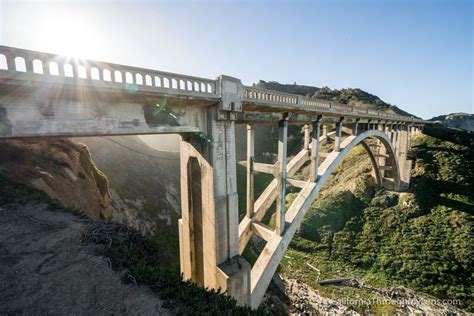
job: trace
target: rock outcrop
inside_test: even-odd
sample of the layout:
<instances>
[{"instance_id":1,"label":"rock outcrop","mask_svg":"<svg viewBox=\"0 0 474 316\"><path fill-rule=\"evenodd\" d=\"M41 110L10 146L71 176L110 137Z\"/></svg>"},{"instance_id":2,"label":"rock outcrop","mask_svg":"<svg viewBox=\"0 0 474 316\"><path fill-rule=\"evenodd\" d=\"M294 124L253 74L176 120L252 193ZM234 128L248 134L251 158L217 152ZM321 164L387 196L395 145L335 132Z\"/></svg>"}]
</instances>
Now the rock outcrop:
<instances>
[{"instance_id":1,"label":"rock outcrop","mask_svg":"<svg viewBox=\"0 0 474 316\"><path fill-rule=\"evenodd\" d=\"M112 199L111 206L111 220L136 228L144 234L164 236L173 236L177 245L177 221L180 216L179 171L179 153L154 150L147 145L137 136L107 137L99 137L79 138L74 140L87 145L96 164L108 177L110 184L110 191Z\"/></svg>"},{"instance_id":2,"label":"rock outcrop","mask_svg":"<svg viewBox=\"0 0 474 316\"><path fill-rule=\"evenodd\" d=\"M466 130L470 131L474 131L474 114L462 113L450 113L452 114L438 116L431 119L431 121L437 122L442 124L448 127L452 127Z\"/></svg>"},{"instance_id":3,"label":"rock outcrop","mask_svg":"<svg viewBox=\"0 0 474 316\"><path fill-rule=\"evenodd\" d=\"M110 206L111 202L107 177L96 167L86 146L67 139L50 138L46 139L8 140L0 141L0 174L14 181L37 189L44 192L51 198L57 201L67 208L76 209L92 219L102 218L107 219L111 218Z\"/></svg>"}]
</instances>

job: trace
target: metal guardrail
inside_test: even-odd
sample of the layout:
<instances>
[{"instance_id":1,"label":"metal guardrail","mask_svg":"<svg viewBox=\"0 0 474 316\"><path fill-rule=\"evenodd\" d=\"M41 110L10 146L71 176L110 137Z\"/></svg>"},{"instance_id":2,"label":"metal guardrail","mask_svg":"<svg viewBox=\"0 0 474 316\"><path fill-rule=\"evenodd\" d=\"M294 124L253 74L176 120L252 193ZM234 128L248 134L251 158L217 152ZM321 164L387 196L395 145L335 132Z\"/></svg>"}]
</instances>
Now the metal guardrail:
<instances>
[{"instance_id":1,"label":"metal guardrail","mask_svg":"<svg viewBox=\"0 0 474 316\"><path fill-rule=\"evenodd\" d=\"M4 46L0 46L0 73L4 70L15 74L15 79L28 79L32 78L40 80L46 78L60 80L67 82L78 82L95 84L99 82L105 86L123 89L127 89L127 85L136 85L138 89L145 88L142 90L169 93L183 93L196 96L217 96L216 80L158 71L116 64L74 58Z\"/></svg>"}]
</instances>

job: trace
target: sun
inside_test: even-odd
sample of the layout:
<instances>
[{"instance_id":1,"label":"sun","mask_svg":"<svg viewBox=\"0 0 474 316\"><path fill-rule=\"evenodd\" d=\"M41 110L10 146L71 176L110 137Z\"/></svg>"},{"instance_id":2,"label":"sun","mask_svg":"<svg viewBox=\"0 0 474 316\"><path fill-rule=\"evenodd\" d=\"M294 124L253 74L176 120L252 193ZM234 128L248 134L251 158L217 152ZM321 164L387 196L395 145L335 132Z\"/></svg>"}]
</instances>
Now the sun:
<instances>
[{"instance_id":1,"label":"sun","mask_svg":"<svg viewBox=\"0 0 474 316\"><path fill-rule=\"evenodd\" d=\"M54 19L46 19L42 25L42 31L45 37L47 35L48 46L55 50L54 52L61 55L80 58L89 58L95 55L102 50L104 41L100 37L100 32L99 28L93 19L86 19L83 17L74 16L67 13L56 14Z\"/></svg>"}]
</instances>

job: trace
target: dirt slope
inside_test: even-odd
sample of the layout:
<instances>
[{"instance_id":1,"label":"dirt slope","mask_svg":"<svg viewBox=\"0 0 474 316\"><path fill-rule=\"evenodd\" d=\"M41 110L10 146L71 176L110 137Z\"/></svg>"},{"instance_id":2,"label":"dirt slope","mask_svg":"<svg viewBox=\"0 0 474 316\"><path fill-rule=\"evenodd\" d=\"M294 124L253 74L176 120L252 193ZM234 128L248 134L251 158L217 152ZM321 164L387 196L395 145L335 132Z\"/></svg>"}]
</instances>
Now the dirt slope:
<instances>
[{"instance_id":1,"label":"dirt slope","mask_svg":"<svg viewBox=\"0 0 474 316\"><path fill-rule=\"evenodd\" d=\"M115 272L109 266L109 260L94 254L94 246L81 243L81 234L85 224L82 218L62 210L51 210L44 202L29 202L25 204L12 203L0 205L0 314L98 315L113 314L119 315L140 314L169 314L168 310L162 307L162 301L148 288L131 283L125 284L128 275L127 271Z\"/></svg>"}]
</instances>

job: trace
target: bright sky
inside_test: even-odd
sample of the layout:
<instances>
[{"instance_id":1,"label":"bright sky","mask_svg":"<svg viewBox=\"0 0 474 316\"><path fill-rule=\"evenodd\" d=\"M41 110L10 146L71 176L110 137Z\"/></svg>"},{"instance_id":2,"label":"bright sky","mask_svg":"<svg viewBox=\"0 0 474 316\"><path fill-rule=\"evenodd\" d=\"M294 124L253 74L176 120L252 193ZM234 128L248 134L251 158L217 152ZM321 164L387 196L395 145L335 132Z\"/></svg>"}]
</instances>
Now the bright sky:
<instances>
[{"instance_id":1,"label":"bright sky","mask_svg":"<svg viewBox=\"0 0 474 316\"><path fill-rule=\"evenodd\" d=\"M0 44L4 45L62 54L211 78L224 74L238 77L247 85L262 79L335 88L360 88L423 118L454 112L474 113L473 1L467 0L402 0L257 1L98 1L16 1L0 0Z\"/></svg>"}]
</instances>

